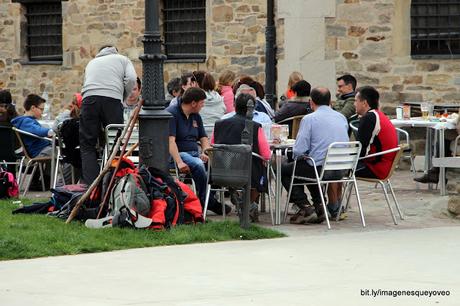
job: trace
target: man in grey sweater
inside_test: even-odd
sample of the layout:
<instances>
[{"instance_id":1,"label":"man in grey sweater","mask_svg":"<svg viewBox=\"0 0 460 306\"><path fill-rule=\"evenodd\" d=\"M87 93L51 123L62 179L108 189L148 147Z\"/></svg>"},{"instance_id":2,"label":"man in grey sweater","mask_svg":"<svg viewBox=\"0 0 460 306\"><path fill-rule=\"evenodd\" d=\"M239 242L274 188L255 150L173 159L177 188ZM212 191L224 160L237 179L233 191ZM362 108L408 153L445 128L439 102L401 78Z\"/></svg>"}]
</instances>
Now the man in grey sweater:
<instances>
[{"instance_id":1,"label":"man in grey sweater","mask_svg":"<svg viewBox=\"0 0 460 306\"><path fill-rule=\"evenodd\" d=\"M120 55L115 47L111 46L104 46L100 50L96 57L87 64L85 71L84 84L82 90L83 101L81 110L79 131L80 137L80 146L82 162L82 174L83 182L90 185L96 178L99 173L99 165L97 161L96 145L101 129L110 124L119 124L123 123L123 106L122 102L128 97L136 83L137 76L133 64L126 56Z\"/></svg>"}]
</instances>

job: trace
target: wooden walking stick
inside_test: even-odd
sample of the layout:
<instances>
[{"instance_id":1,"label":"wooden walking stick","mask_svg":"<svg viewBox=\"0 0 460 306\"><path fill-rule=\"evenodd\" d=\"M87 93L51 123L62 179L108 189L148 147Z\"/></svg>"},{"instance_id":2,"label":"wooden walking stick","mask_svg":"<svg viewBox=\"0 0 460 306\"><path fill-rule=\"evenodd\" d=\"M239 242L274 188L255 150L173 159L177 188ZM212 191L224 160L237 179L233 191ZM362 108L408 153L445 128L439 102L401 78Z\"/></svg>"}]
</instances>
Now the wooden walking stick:
<instances>
[{"instance_id":1,"label":"wooden walking stick","mask_svg":"<svg viewBox=\"0 0 460 306\"><path fill-rule=\"evenodd\" d=\"M92 183L87 190L81 197L75 205L65 223L70 223L74 218L77 214L80 208L83 204L86 201L93 191L98 185L106 173L110 170L111 164L114 159L121 144L122 139L124 139L132 122L136 123L138 116L139 112L144 100L141 100L136 107L129 120L127 125L124 128L120 136L117 140L113 148L112 147L112 152L105 165L98 176Z\"/></svg>"},{"instance_id":2,"label":"wooden walking stick","mask_svg":"<svg viewBox=\"0 0 460 306\"><path fill-rule=\"evenodd\" d=\"M120 167L121 161L123 156L124 156L128 142L130 138L135 125L140 111L140 106L143 104L144 100L141 100L132 115L136 120L130 122L126 136L126 138L123 144L118 162L117 162L110 181L105 194L103 200L100 204L98 213L96 218L99 219L103 209L107 204L111 191L115 182L116 174Z\"/></svg>"}]
</instances>

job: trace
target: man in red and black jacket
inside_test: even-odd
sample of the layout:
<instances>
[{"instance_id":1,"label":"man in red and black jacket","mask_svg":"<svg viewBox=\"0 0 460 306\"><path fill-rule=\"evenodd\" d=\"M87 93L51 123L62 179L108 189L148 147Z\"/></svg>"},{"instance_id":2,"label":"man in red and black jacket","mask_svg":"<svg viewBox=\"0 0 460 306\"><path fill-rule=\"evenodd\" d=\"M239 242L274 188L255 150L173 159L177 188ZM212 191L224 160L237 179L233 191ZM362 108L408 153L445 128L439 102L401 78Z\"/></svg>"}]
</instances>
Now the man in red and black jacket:
<instances>
[{"instance_id":1,"label":"man in red and black jacket","mask_svg":"<svg viewBox=\"0 0 460 306\"><path fill-rule=\"evenodd\" d=\"M357 114L361 117L358 130L357 139L362 144L361 157L391 149L398 146L397 134L395 129L387 116L379 110L379 94L377 90L370 86L365 86L358 89L355 99L355 105ZM356 172L357 177L377 178L381 179L386 177L391 168L396 152L392 152L374 158L364 159L358 164Z\"/></svg>"}]
</instances>

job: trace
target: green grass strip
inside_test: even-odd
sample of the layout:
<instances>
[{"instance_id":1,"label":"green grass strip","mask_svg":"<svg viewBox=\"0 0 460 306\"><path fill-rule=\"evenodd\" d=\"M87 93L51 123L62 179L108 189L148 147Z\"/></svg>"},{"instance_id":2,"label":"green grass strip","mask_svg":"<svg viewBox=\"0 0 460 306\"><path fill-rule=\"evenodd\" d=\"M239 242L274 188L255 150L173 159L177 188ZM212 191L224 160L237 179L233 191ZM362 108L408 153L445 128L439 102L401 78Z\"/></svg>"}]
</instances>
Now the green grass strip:
<instances>
[{"instance_id":1,"label":"green grass strip","mask_svg":"<svg viewBox=\"0 0 460 306\"><path fill-rule=\"evenodd\" d=\"M91 253L136 248L171 245L212 242L235 240L250 240L285 237L285 235L277 231L253 225L247 230L242 229L236 221L211 222L204 224L178 226L168 231L155 232L150 230L123 229L117 228L93 229L86 228L83 223L77 221L66 225L63 220L43 215L12 214L12 210L19 208L9 200L1 200L0 205L0 260L23 259L50 256ZM24 205L30 204L31 200L21 200ZM46 200L39 200L35 202L46 202Z\"/></svg>"}]
</instances>

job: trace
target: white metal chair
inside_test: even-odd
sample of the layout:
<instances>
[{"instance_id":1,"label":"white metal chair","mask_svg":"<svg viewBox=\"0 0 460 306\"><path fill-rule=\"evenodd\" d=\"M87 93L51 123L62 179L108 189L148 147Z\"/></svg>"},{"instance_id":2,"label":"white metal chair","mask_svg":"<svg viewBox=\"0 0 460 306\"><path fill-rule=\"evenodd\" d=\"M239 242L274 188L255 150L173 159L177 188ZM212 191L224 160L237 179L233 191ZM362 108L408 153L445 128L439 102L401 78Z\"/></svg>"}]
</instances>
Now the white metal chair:
<instances>
[{"instance_id":1,"label":"white metal chair","mask_svg":"<svg viewBox=\"0 0 460 306\"><path fill-rule=\"evenodd\" d=\"M102 163L101 169L103 168L109 157L111 152L110 152L117 140L118 135L124 128L126 124L108 124L105 129L105 144L103 152ZM127 149L135 145L139 142L139 131L138 127L135 127L132 132L131 136L128 141ZM134 150L132 155L127 157L136 165L140 164L139 163L139 149L137 146ZM121 147L126 139L122 140Z\"/></svg>"},{"instance_id":2,"label":"white metal chair","mask_svg":"<svg viewBox=\"0 0 460 306\"><path fill-rule=\"evenodd\" d=\"M362 160L395 152L397 152L395 156L390 170L386 177L381 179L375 178L370 178L356 177L357 180L365 181L368 182L377 183L381 185L384 193L385 199L387 203L395 225L398 224L392 208L390 203L388 194L387 190L390 191L397 209L399 215L401 220L404 220L404 217L391 184L390 179L393 174L395 169L398 164L401 157L403 150L399 145L398 147L387 150L377 153L368 155L359 159Z\"/></svg>"},{"instance_id":3,"label":"white metal chair","mask_svg":"<svg viewBox=\"0 0 460 306\"><path fill-rule=\"evenodd\" d=\"M44 176L43 167L45 163L50 162L51 164L50 174L51 176L50 184L50 188L55 187L53 186L54 180L53 176L55 164L56 153L55 144L55 137L52 138L42 137L36 135L13 127L12 129L16 134L18 140L22 147L25 159L27 163L23 175L21 175L21 180L19 186L20 190L23 186L24 190L23 197L27 194L30 184L35 173L37 167L39 168L43 191L45 191L45 181ZM30 137L47 141L52 145L52 156L43 156L31 157L25 144L22 137ZM34 167L32 169L31 178L26 186L24 186L26 179L28 171L30 167Z\"/></svg>"},{"instance_id":4,"label":"white metal chair","mask_svg":"<svg viewBox=\"0 0 460 306\"><path fill-rule=\"evenodd\" d=\"M284 217L284 221L287 217L289 202L293 186L304 185L311 185L316 184L321 192L320 193L322 204L324 210L328 229L331 229L322 187L330 183L336 183L340 182L353 184L358 203L362 224L365 228L365 223L363 211L357 185L355 175L355 171L361 149L361 144L357 141L352 142L335 142L329 145L327 153L320 174L318 174L315 161L310 156L300 156L295 158L291 181L287 197ZM315 178L311 178L295 174L297 163L299 158L300 158L310 161L315 171ZM328 171L339 171L342 173L336 178L328 179Z\"/></svg>"}]
</instances>

